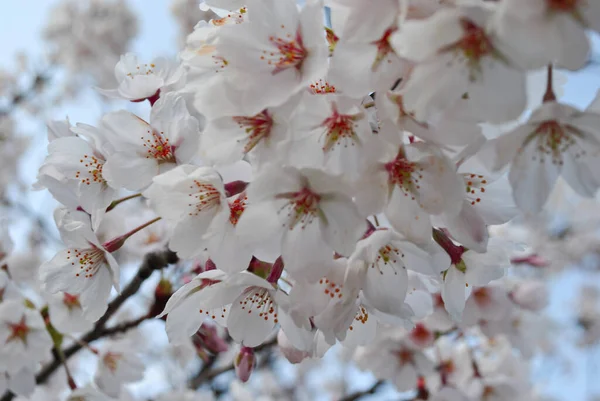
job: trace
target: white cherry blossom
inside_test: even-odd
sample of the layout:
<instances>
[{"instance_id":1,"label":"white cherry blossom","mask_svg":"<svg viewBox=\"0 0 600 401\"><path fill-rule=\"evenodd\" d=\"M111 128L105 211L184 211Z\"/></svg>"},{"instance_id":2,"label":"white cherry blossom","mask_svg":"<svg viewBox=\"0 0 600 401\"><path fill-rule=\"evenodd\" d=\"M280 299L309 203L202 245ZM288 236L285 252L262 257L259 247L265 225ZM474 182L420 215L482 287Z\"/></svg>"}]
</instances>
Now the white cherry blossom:
<instances>
[{"instance_id":1,"label":"white cherry blossom","mask_svg":"<svg viewBox=\"0 0 600 401\"><path fill-rule=\"evenodd\" d=\"M196 157L199 150L199 122L191 116L182 97L174 93L169 93L157 101L152 108L150 119L150 124L133 114L125 111L119 111L106 114L102 119L102 126L105 130L107 139L114 149L113 153L109 155L102 171L103 178L114 188L123 188L133 191L137 191L146 188L151 182L154 177L179 165L189 162Z\"/></svg>"}]
</instances>

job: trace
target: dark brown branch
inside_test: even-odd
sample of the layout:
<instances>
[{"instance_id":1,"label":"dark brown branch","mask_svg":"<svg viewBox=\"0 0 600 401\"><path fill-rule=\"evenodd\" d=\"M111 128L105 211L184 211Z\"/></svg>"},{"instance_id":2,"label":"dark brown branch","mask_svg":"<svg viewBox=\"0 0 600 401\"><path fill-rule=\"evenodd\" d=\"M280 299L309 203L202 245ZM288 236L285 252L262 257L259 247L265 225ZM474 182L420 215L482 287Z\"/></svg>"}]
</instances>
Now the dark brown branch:
<instances>
[{"instance_id":1,"label":"dark brown branch","mask_svg":"<svg viewBox=\"0 0 600 401\"><path fill-rule=\"evenodd\" d=\"M98 339L126 331L138 325L150 316L144 316L129 322L122 323L113 327L109 328L104 327L106 323L117 311L124 302L138 291L144 281L156 270L162 269L178 261L177 255L169 250L147 254L135 277L131 281L114 300L110 302L106 312L96 323L93 329L82 337L79 341L62 350L66 361L83 348L82 344L89 343ZM50 376L61 366L61 360L55 357L51 362L44 366L36 376L36 383L41 384L47 381ZM16 396L8 391L0 400L1 401L10 401Z\"/></svg>"},{"instance_id":2,"label":"dark brown branch","mask_svg":"<svg viewBox=\"0 0 600 401\"><path fill-rule=\"evenodd\" d=\"M340 399L339 401L355 401L365 396L375 394L375 393L378 389L378 388L384 384L384 380L380 380L375 383L369 388L365 390L359 391L348 395Z\"/></svg>"}]
</instances>

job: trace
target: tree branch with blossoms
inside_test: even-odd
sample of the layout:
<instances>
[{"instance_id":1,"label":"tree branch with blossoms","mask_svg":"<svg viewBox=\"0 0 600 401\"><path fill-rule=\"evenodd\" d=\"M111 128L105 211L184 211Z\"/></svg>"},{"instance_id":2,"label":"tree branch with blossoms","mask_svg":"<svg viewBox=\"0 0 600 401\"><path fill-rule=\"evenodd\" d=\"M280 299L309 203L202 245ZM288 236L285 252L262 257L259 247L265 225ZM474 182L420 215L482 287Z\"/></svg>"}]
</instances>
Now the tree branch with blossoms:
<instances>
[{"instance_id":1,"label":"tree branch with blossoms","mask_svg":"<svg viewBox=\"0 0 600 401\"><path fill-rule=\"evenodd\" d=\"M412 393L415 400L540 399L528 374L530 360L549 347L550 318L541 312L549 301L547 283L531 278L530 269L543 278L597 248L597 239L575 222L553 237L532 236L523 252L508 229L519 225L533 231L549 226L547 217L562 195L593 199L600 187L600 95L585 109L566 104L559 84L561 69L577 71L585 67L591 46L585 32L600 32L599 3L547 0L504 0L500 2L339 1L308 0L299 8L294 0L205 0L200 7L179 1L177 14L189 35L177 60L162 57L146 60L125 50L135 31L134 15L122 1L67 3L57 6L54 24L44 33L52 48L53 59L71 73L87 68L99 94L115 102L134 102L139 113L111 108L93 124L49 121L47 155L38 171L35 188L47 190L59 203L53 218L65 246L38 267L35 286L19 273L7 230L0 225L0 385L9 389L1 401L29 395L63 366L67 374L68 400L114 401L123 397L126 385L143 381L149 365L162 370L156 386L143 386L156 400L216 400L226 392L237 398L315 398L309 380L286 387L270 361L280 358L295 365L311 359L313 371L328 370L326 353L375 376L370 388L336 397L341 401L351 401L374 395L387 383L399 393ZM600 339L600 320L591 302L600 298L588 290L578 318L586 344ZM160 269L149 311L130 320L119 315L128 299L148 296L144 282ZM85 347L94 353L95 372L88 384L76 383L77 369L68 360ZM145 348L131 330L154 316L163 319L166 336L148 336ZM143 259L133 279L121 289L125 268ZM225 372L234 372L237 379L224 389L214 386ZM252 386L258 369L270 382ZM186 368L202 359L201 368L191 376ZM520 13L525 1L540 13ZM340 387L318 384L320 393ZM306 366L293 369L301 377Z\"/></svg>"}]
</instances>

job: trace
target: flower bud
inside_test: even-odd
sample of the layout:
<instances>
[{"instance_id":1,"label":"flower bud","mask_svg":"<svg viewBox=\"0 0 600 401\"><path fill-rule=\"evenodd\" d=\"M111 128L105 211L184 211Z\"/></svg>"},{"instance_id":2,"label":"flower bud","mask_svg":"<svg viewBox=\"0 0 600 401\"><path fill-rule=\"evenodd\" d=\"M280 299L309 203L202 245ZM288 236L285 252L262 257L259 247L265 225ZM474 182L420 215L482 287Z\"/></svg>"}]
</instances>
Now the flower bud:
<instances>
[{"instance_id":1,"label":"flower bud","mask_svg":"<svg viewBox=\"0 0 600 401\"><path fill-rule=\"evenodd\" d=\"M240 351L234 360L234 365L236 374L239 380L243 382L247 382L256 364L256 358L253 349L249 347L242 347Z\"/></svg>"}]
</instances>

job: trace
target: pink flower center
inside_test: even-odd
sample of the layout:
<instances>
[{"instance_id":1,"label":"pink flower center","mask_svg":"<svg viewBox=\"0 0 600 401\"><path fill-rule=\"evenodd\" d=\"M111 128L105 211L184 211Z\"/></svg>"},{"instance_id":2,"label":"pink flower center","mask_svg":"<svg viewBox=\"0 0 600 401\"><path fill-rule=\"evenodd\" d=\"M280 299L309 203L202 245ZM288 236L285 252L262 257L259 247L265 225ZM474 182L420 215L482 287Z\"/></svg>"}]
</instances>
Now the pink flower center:
<instances>
[{"instance_id":1,"label":"pink flower center","mask_svg":"<svg viewBox=\"0 0 600 401\"><path fill-rule=\"evenodd\" d=\"M233 117L234 122L238 124L239 128L244 130L248 136L245 141L247 141L244 147L244 153L248 153L263 139L268 139L274 122L271 116L267 110L264 110L257 115L250 117L243 117L241 116Z\"/></svg>"},{"instance_id":2,"label":"pink flower center","mask_svg":"<svg viewBox=\"0 0 600 401\"><path fill-rule=\"evenodd\" d=\"M100 157L96 157L95 155L86 155L78 161L84 166L83 175L81 170L76 171L75 176L76 179L82 181L80 182L87 185L91 185L91 183L97 183L102 184L106 182L102 175L102 171L105 160Z\"/></svg>"},{"instance_id":3,"label":"pink flower center","mask_svg":"<svg viewBox=\"0 0 600 401\"><path fill-rule=\"evenodd\" d=\"M475 301L479 306L484 307L490 304L491 302L491 297L488 289L484 287L477 289L473 291L473 296Z\"/></svg>"},{"instance_id":4,"label":"pink flower center","mask_svg":"<svg viewBox=\"0 0 600 401\"><path fill-rule=\"evenodd\" d=\"M575 128L562 125L555 120L541 123L535 131L528 136L524 142L524 146L532 140L536 140L537 155L532 158L537 161L537 157L542 163L547 156L552 158L552 164L563 166L563 153L576 144L574 136L570 131L578 132ZM586 154L585 149L581 149L572 156L576 159Z\"/></svg>"},{"instance_id":5,"label":"pink flower center","mask_svg":"<svg viewBox=\"0 0 600 401\"><path fill-rule=\"evenodd\" d=\"M28 335L31 329L27 325L25 316L22 316L21 320L17 323L7 323L10 330L10 334L5 342L7 343L11 341L20 341L26 344Z\"/></svg>"},{"instance_id":6,"label":"pink flower center","mask_svg":"<svg viewBox=\"0 0 600 401\"><path fill-rule=\"evenodd\" d=\"M267 60L268 65L272 65L275 67L271 74L276 74L289 68L293 68L299 71L301 70L304 60L308 57L308 52L304 47L300 29L298 29L294 38L289 33L283 38L273 35L268 38L271 44L277 48L278 52L272 52L264 51L260 59ZM285 29L285 25L281 25L281 29Z\"/></svg>"},{"instance_id":7,"label":"pink flower center","mask_svg":"<svg viewBox=\"0 0 600 401\"><path fill-rule=\"evenodd\" d=\"M492 53L494 49L484 29L475 24L469 20L464 18L460 20L464 33L464 34L458 45L467 59L474 63L478 63L482 57L486 56Z\"/></svg>"},{"instance_id":8,"label":"pink flower center","mask_svg":"<svg viewBox=\"0 0 600 401\"><path fill-rule=\"evenodd\" d=\"M552 11L567 12L571 12L575 11L578 4L580 0L546 0L547 7Z\"/></svg>"},{"instance_id":9,"label":"pink flower center","mask_svg":"<svg viewBox=\"0 0 600 401\"><path fill-rule=\"evenodd\" d=\"M344 147L348 147L348 143L353 147L357 141L358 143L358 138L355 133L356 124L354 122L362 116L360 114L350 115L344 114L340 114L334 103L332 106L332 114L320 124L326 129L324 143L322 150L325 152L331 151L335 146L343 143Z\"/></svg>"},{"instance_id":10,"label":"pink flower center","mask_svg":"<svg viewBox=\"0 0 600 401\"><path fill-rule=\"evenodd\" d=\"M91 248L89 249L77 249L67 250L67 255L66 259L71 262L72 267L73 266L79 265L79 271L76 272L75 276L79 278L82 274L84 278L92 278L96 273L105 260L104 252L97 248Z\"/></svg>"},{"instance_id":11,"label":"pink flower center","mask_svg":"<svg viewBox=\"0 0 600 401\"><path fill-rule=\"evenodd\" d=\"M429 330L422 324L417 324L410 334L411 338L415 343L423 346L428 344L429 342L433 340L433 333Z\"/></svg>"},{"instance_id":12,"label":"pink flower center","mask_svg":"<svg viewBox=\"0 0 600 401\"><path fill-rule=\"evenodd\" d=\"M81 305L79 299L79 295L73 295L68 293L64 293L63 299L63 303L69 310L73 310L75 308L81 308Z\"/></svg>"},{"instance_id":13,"label":"pink flower center","mask_svg":"<svg viewBox=\"0 0 600 401\"><path fill-rule=\"evenodd\" d=\"M411 363L413 363L413 352L410 350L406 349L402 349L402 350L396 352L396 355L401 365L405 365Z\"/></svg>"},{"instance_id":14,"label":"pink flower center","mask_svg":"<svg viewBox=\"0 0 600 401\"><path fill-rule=\"evenodd\" d=\"M291 231L299 222L303 229L312 222L313 218L318 217L319 209L320 196L306 187L297 192L280 194L275 197L278 199L287 199L288 201L282 208L280 211L286 209L288 213L289 220L287 225Z\"/></svg>"},{"instance_id":15,"label":"pink flower center","mask_svg":"<svg viewBox=\"0 0 600 401\"><path fill-rule=\"evenodd\" d=\"M381 38L371 44L377 46L377 53L374 62L371 67L372 71L376 71L380 66L383 61L390 53L395 53L390 43L390 36L398 29L395 27L391 27L386 30ZM389 64L392 60L387 60Z\"/></svg>"},{"instance_id":16,"label":"pink flower center","mask_svg":"<svg viewBox=\"0 0 600 401\"><path fill-rule=\"evenodd\" d=\"M229 220L232 225L235 226L239 220L247 205L247 196L241 195L236 199L232 202L229 203L230 211L230 218Z\"/></svg>"},{"instance_id":17,"label":"pink flower center","mask_svg":"<svg viewBox=\"0 0 600 401\"><path fill-rule=\"evenodd\" d=\"M194 215L196 216L200 213L211 209L220 205L221 201L221 193L211 184L194 180L192 185L189 188L195 192L188 194L190 198L190 203L187 205L193 208L188 214L190 216Z\"/></svg>"},{"instance_id":18,"label":"pink flower center","mask_svg":"<svg viewBox=\"0 0 600 401\"><path fill-rule=\"evenodd\" d=\"M403 148L401 148L395 160L385 164L385 168L388 174L388 182L390 187L397 186L404 191L406 197L408 193L412 193L420 189L419 180L423 178L420 172L422 169L418 164L407 159ZM414 195L412 198L415 199Z\"/></svg>"},{"instance_id":19,"label":"pink flower center","mask_svg":"<svg viewBox=\"0 0 600 401\"><path fill-rule=\"evenodd\" d=\"M174 153L175 147L170 144L168 138L164 137L164 132L159 133L155 131L152 132L148 131L152 135L148 138L141 137L142 141L144 141L143 145L146 149L146 158L153 158L159 161L159 163L175 163L176 159Z\"/></svg>"}]
</instances>

